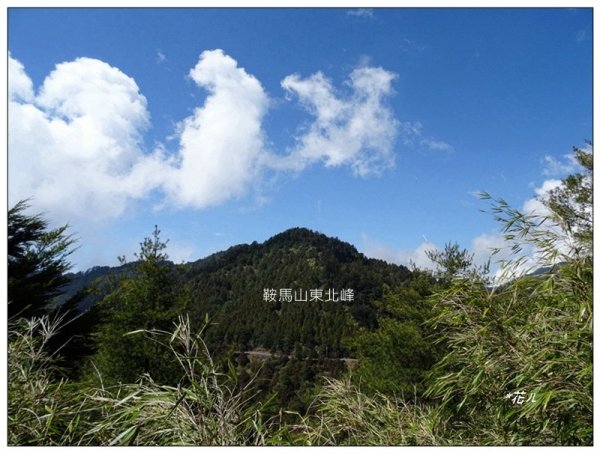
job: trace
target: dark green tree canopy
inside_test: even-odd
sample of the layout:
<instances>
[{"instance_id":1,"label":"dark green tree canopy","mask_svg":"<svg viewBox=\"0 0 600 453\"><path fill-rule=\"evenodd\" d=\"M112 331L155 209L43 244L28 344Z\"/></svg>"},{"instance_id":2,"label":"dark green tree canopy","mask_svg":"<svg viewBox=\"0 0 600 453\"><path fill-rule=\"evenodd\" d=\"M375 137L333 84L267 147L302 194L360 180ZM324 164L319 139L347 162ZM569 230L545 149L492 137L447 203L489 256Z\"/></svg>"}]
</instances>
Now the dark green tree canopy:
<instances>
[{"instance_id":1,"label":"dark green tree canopy","mask_svg":"<svg viewBox=\"0 0 600 453\"><path fill-rule=\"evenodd\" d=\"M564 179L562 185L551 191L550 195L545 203L551 210L555 218L567 234L575 239L579 247L578 252L590 256L592 252L593 232L593 154L590 144L590 150L574 148L573 155L576 161L581 166L581 171L573 174Z\"/></svg>"},{"instance_id":2,"label":"dark green tree canopy","mask_svg":"<svg viewBox=\"0 0 600 453\"><path fill-rule=\"evenodd\" d=\"M19 202L8 211L8 239L7 244L8 266L8 313L9 319L16 316L30 317L43 312L50 301L61 292L61 288L69 280L64 274L72 267L67 258L75 250L73 247L75 240L72 235L67 234L68 224L55 229L48 229L48 222L40 214L29 215L24 212L29 208L28 200L24 200Z\"/></svg>"},{"instance_id":3,"label":"dark green tree canopy","mask_svg":"<svg viewBox=\"0 0 600 453\"><path fill-rule=\"evenodd\" d=\"M170 265L164 252L168 243L160 239L160 231L156 225L151 237L146 237L140 244L140 251L134 255L138 260L132 264L128 272L118 277L114 283L116 287L100 301L97 307L100 325L96 333L97 353L93 360L105 379L111 382L130 382L136 380L144 373L152 373L154 379L161 382L175 384L180 377L178 365L168 360L168 349L144 335L141 330L155 330L167 331L183 310L182 290L178 285L177 268ZM125 263L124 257L120 257L121 264Z\"/></svg>"}]
</instances>

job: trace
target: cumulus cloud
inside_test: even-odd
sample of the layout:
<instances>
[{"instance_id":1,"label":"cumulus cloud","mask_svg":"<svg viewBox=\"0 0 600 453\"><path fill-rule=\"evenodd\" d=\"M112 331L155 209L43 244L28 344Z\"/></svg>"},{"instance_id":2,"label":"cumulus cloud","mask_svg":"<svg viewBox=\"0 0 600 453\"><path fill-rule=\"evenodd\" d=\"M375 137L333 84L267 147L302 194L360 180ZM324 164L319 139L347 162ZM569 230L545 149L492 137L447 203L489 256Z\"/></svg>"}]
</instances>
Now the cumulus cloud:
<instances>
[{"instance_id":1,"label":"cumulus cloud","mask_svg":"<svg viewBox=\"0 0 600 453\"><path fill-rule=\"evenodd\" d=\"M85 58L57 65L44 81L36 97L33 93L32 83L20 62L9 56L9 85L11 94L9 104L9 199L12 204L21 199L32 197L37 208L51 211L64 217L83 216L93 219L118 216L124 211L128 199L142 197L153 185L155 175L151 163L157 161L155 157L148 158L140 150L141 135L150 123L146 100L133 80L118 69L98 60ZM143 185L127 177L133 172L138 179L143 179Z\"/></svg>"},{"instance_id":2,"label":"cumulus cloud","mask_svg":"<svg viewBox=\"0 0 600 453\"><path fill-rule=\"evenodd\" d=\"M202 107L196 108L193 114L181 123L179 165L170 171L165 181L165 188L170 198L179 205L200 208L220 203L231 198L245 194L254 178L260 173L267 155L262 127L262 119L268 108L268 98L259 81L237 65L236 61L219 50L203 52L196 66L190 71L189 76L199 86L208 90L209 94Z\"/></svg>"},{"instance_id":3,"label":"cumulus cloud","mask_svg":"<svg viewBox=\"0 0 600 453\"><path fill-rule=\"evenodd\" d=\"M397 75L379 67L363 66L352 71L341 91L320 71L304 79L296 74L285 77L280 83L289 100L299 102L311 115L311 122L299 134L294 145L281 152L270 151L263 123L270 104L269 97L260 82L220 49L202 52L189 74L190 79L208 94L201 105L179 123L176 135L178 148L169 153L159 144L154 150L143 149L143 136L150 123L148 105L134 79L106 63L92 58L82 58L58 64L36 91L22 64L9 54L9 199L12 204L23 198L33 198L36 207L68 220L78 217L92 221L120 216L131 202L157 193L159 205L202 208L247 195L259 184L266 172L301 171L309 165L321 163L328 167L349 166L358 177L380 172L394 165L394 144L399 135L406 141L436 149L447 149L450 145L423 136L421 123L398 122L386 100L393 94L392 84Z\"/></svg>"},{"instance_id":4,"label":"cumulus cloud","mask_svg":"<svg viewBox=\"0 0 600 453\"><path fill-rule=\"evenodd\" d=\"M538 216L542 217L550 215L550 211L543 201L547 199L551 191L561 186L563 181L554 179L544 180L541 186L534 189L536 196L525 201L522 209L525 214Z\"/></svg>"},{"instance_id":5,"label":"cumulus cloud","mask_svg":"<svg viewBox=\"0 0 600 453\"><path fill-rule=\"evenodd\" d=\"M13 58L9 51L8 72L8 80L9 78L8 93L9 101L18 101L29 102L33 101L34 97L33 85L31 80L26 73L22 64L17 60Z\"/></svg>"},{"instance_id":6,"label":"cumulus cloud","mask_svg":"<svg viewBox=\"0 0 600 453\"><path fill-rule=\"evenodd\" d=\"M322 161L327 166L350 165L356 175L365 176L372 173L377 173L394 164L393 144L399 124L385 100L392 92L392 82L397 75L378 67L364 67L353 70L347 83L352 93L345 97L337 93L330 81L320 72L304 79L296 74L286 77L281 85L291 95L295 95L314 118L304 134L298 137L296 147L292 149L287 158L279 162L280 166L300 170L312 163Z\"/></svg>"},{"instance_id":7,"label":"cumulus cloud","mask_svg":"<svg viewBox=\"0 0 600 453\"><path fill-rule=\"evenodd\" d=\"M160 189L170 201L179 206L203 207L216 204L245 193L253 177L259 173L266 155L261 124L268 105L268 99L259 82L240 68L232 58L217 50L202 53L197 65L190 71L189 77L210 93L203 104L180 124L179 135L180 146L175 155L168 156L160 147L150 153L144 152L141 145L143 133L151 122L146 100L133 80L118 69L98 60L83 58L60 64L46 77L37 96L22 64L14 58L9 58L10 105L9 110L9 192L11 204L23 198L33 198L36 208L50 211L63 218L83 217L93 220L117 217L123 213L129 201L143 197L155 189Z\"/></svg>"}]
</instances>

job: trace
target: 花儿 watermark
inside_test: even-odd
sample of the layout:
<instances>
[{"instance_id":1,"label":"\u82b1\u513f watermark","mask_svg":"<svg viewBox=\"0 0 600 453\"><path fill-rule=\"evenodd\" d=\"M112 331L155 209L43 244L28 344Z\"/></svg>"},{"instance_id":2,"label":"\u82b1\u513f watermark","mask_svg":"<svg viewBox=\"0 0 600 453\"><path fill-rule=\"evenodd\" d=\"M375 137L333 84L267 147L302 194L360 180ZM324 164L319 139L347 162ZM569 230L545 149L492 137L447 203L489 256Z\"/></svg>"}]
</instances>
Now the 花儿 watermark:
<instances>
[{"instance_id":1,"label":"\u82b1\u513f watermark","mask_svg":"<svg viewBox=\"0 0 600 453\"><path fill-rule=\"evenodd\" d=\"M528 394L526 391L518 390L520 391L510 392L505 395L504 398L510 400L513 405L522 405L525 403L535 403L536 401L535 397L537 393L532 393Z\"/></svg>"}]
</instances>

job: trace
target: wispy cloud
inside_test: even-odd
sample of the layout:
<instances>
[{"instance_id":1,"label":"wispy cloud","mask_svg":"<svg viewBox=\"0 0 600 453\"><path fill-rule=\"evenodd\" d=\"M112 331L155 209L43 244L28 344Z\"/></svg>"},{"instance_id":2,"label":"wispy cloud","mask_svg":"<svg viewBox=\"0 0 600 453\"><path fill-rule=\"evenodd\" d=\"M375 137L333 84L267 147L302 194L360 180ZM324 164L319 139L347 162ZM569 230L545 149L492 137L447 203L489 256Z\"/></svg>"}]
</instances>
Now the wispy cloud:
<instances>
[{"instance_id":1,"label":"wispy cloud","mask_svg":"<svg viewBox=\"0 0 600 453\"><path fill-rule=\"evenodd\" d=\"M428 150L448 153L452 153L454 151L454 147L450 144L446 142L427 135L425 135L422 123L418 121L412 122L403 122L399 124L399 135L404 145L414 147L422 147Z\"/></svg>"},{"instance_id":2,"label":"wispy cloud","mask_svg":"<svg viewBox=\"0 0 600 453\"><path fill-rule=\"evenodd\" d=\"M169 241L168 246L168 255L170 260L175 263L183 263L188 262L192 260L196 257L197 253L196 247L192 244Z\"/></svg>"},{"instance_id":3,"label":"wispy cloud","mask_svg":"<svg viewBox=\"0 0 600 453\"><path fill-rule=\"evenodd\" d=\"M282 83L282 87L289 93L297 97L301 103L313 116L314 120L306 133L297 138L297 146L292 149L287 157L278 163L279 167L300 170L314 162L322 161L328 166L349 165L357 175L364 176L381 171L395 164L392 146L397 132L398 122L384 100L392 94L392 81L396 78L395 74L378 67L361 67L351 72L347 84L353 92L346 98L338 94L328 79L320 72L304 79L297 75L287 76Z\"/></svg>"},{"instance_id":4,"label":"wispy cloud","mask_svg":"<svg viewBox=\"0 0 600 453\"><path fill-rule=\"evenodd\" d=\"M427 49L427 45L421 43L413 39L403 38L398 45L398 49L405 52L415 51L418 52L422 52Z\"/></svg>"},{"instance_id":5,"label":"wispy cloud","mask_svg":"<svg viewBox=\"0 0 600 453\"><path fill-rule=\"evenodd\" d=\"M160 50L157 50L156 59L157 64L160 64L166 61L167 59L166 55Z\"/></svg>"},{"instance_id":6,"label":"wispy cloud","mask_svg":"<svg viewBox=\"0 0 600 453\"><path fill-rule=\"evenodd\" d=\"M421 269L433 269L433 264L427 255L427 252L438 250L437 246L425 239L423 242L413 249L398 249L390 245L371 238L364 234L362 236L362 251L366 256L383 260L395 264L403 265L409 267L414 265Z\"/></svg>"},{"instance_id":7,"label":"wispy cloud","mask_svg":"<svg viewBox=\"0 0 600 453\"><path fill-rule=\"evenodd\" d=\"M588 32L586 29L582 29L576 32L575 38L576 42L582 42L587 40L588 38Z\"/></svg>"},{"instance_id":8,"label":"wispy cloud","mask_svg":"<svg viewBox=\"0 0 600 453\"><path fill-rule=\"evenodd\" d=\"M347 15L350 16L365 18L374 18L374 14L373 9L369 8L361 8L357 9L354 9L347 11Z\"/></svg>"},{"instance_id":9,"label":"wispy cloud","mask_svg":"<svg viewBox=\"0 0 600 453\"><path fill-rule=\"evenodd\" d=\"M431 150L436 151L453 152L455 147L445 142L440 140L436 140L432 138L425 138L421 140L421 144Z\"/></svg>"},{"instance_id":10,"label":"wispy cloud","mask_svg":"<svg viewBox=\"0 0 600 453\"><path fill-rule=\"evenodd\" d=\"M544 168L543 171L543 175L548 176L565 176L576 171L580 170L580 166L572 154L564 155L561 160L549 155L544 156L543 161Z\"/></svg>"}]
</instances>

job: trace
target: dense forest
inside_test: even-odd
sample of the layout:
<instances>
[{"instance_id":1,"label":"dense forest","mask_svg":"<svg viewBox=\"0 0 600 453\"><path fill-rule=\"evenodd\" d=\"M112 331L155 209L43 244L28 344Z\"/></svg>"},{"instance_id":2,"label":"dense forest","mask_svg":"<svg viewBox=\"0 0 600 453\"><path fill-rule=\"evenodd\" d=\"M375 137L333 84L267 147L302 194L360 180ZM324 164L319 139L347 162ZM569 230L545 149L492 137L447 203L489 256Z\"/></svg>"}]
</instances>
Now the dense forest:
<instances>
[{"instance_id":1,"label":"dense forest","mask_svg":"<svg viewBox=\"0 0 600 453\"><path fill-rule=\"evenodd\" d=\"M168 242L157 227L141 243L133 261L71 274L69 256L77 244L66 226L51 230L42 215L28 215L29 201L22 201L8 210L8 441L10 445L592 445L593 152L576 148L573 152L580 169L540 201L548 208L547 217L525 214L504 201L482 193L501 229L511 258L502 262L496 275L473 264L473 256L453 241L429 255L433 269L408 268L365 257L349 244L305 228L289 229L262 243L242 244L191 263L175 265L168 258Z\"/></svg>"}]
</instances>

